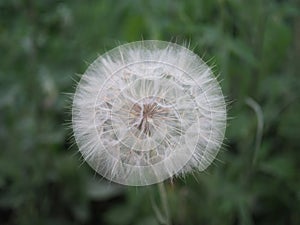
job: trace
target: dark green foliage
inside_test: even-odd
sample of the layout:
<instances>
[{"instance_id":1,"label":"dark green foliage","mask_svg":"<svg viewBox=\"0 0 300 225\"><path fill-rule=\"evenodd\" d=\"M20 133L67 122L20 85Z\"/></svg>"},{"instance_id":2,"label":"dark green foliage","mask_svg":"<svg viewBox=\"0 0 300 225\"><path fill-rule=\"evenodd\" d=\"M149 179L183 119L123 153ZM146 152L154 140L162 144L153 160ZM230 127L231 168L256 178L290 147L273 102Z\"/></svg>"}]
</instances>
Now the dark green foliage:
<instances>
[{"instance_id":1,"label":"dark green foliage","mask_svg":"<svg viewBox=\"0 0 300 225\"><path fill-rule=\"evenodd\" d=\"M64 124L71 119L67 111L70 104L66 93L73 92L75 73L82 73L97 55L121 43L144 39L157 39L190 43L190 47L212 65L219 76L223 90L229 102L229 121L224 148L218 156L218 160L205 172L192 175L166 183L167 196L173 225L209 224L214 225L256 224L261 225L285 224L300 225L300 76L300 13L299 2L291 0L282 1L278 0L222 0L216 1L194 0L154 0L150 1L130 0L103 1L93 0L56 1L44 0L0 0L0 224L19 225L65 225L69 224L154 225L159 224L154 208L161 208L156 186L145 188L122 187L105 182L82 162L76 148L69 139L71 131ZM257 129L258 121L263 121L263 129Z\"/></svg>"}]
</instances>

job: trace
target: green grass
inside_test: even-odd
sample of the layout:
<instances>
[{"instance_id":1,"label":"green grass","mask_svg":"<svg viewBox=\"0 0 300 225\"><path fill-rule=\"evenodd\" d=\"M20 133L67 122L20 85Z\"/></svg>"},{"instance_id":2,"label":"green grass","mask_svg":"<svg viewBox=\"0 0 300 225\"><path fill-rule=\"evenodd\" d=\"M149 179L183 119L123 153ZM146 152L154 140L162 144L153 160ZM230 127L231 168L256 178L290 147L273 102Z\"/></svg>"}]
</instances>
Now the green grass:
<instances>
[{"instance_id":1,"label":"green grass","mask_svg":"<svg viewBox=\"0 0 300 225\"><path fill-rule=\"evenodd\" d=\"M89 0L62 1L39 0L1 0L0 6L0 224L17 225L38 224L65 225L69 224L148 225L159 224L151 199L152 197L161 209L157 186L145 188L121 187L114 184L109 184L91 170L81 159L76 148L69 139L70 132L63 123L71 119L67 111L69 97L63 93L73 93L76 74L82 74L90 63L100 54L122 43L144 39L157 39L181 43L189 42L191 48L211 65L221 81L222 89L229 103L229 120L224 147L214 164L205 172L166 182L166 192L172 224L179 225L209 224L214 225L256 224L261 225L285 224L296 225L300 224L300 150L299 136L300 132L300 81L299 77L300 63L300 10L298 1L263 0L220 0L216 1L194 0L181 1L161 0L146 1L130 0L103 1Z\"/></svg>"}]
</instances>

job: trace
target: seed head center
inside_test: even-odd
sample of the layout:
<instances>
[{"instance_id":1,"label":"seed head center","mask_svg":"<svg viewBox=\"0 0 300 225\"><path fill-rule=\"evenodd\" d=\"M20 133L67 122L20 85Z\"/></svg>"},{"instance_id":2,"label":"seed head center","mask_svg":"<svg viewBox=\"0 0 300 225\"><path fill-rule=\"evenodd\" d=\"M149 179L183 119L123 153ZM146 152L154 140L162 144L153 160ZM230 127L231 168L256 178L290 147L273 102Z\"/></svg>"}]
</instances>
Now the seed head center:
<instances>
[{"instance_id":1,"label":"seed head center","mask_svg":"<svg viewBox=\"0 0 300 225\"><path fill-rule=\"evenodd\" d=\"M157 103L153 102L155 103L145 103L141 105L137 104L134 105L133 110L138 122L135 125L135 127L143 133L148 136L151 136L151 123L153 122L153 118L154 116L157 112Z\"/></svg>"}]
</instances>

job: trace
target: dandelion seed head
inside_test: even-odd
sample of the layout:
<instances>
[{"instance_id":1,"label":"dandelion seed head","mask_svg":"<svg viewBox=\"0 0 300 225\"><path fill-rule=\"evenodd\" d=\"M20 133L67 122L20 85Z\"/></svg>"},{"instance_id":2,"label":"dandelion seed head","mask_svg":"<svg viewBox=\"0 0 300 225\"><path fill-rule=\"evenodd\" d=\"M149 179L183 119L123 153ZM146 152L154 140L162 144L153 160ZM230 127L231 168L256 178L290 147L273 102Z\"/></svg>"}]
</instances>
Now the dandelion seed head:
<instances>
[{"instance_id":1,"label":"dandelion seed head","mask_svg":"<svg viewBox=\"0 0 300 225\"><path fill-rule=\"evenodd\" d=\"M93 169L106 178L111 181L126 185L142 186L157 183L169 178L187 173L196 170L205 170L212 162L216 156L223 141L226 124L226 106L221 89L210 68L205 64L201 58L185 47L172 43L160 41L140 41L119 46L99 57L93 62L82 76L74 94L72 112L72 125L76 142L83 157Z\"/></svg>"}]
</instances>

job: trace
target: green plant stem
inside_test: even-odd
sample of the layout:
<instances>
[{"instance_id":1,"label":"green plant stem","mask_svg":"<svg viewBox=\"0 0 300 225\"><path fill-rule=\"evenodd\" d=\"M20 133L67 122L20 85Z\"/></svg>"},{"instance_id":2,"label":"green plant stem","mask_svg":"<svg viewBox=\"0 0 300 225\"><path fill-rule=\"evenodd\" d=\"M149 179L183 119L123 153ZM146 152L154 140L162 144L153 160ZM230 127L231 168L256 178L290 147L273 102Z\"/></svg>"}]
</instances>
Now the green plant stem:
<instances>
[{"instance_id":1,"label":"green plant stem","mask_svg":"<svg viewBox=\"0 0 300 225\"><path fill-rule=\"evenodd\" d=\"M155 213L156 217L160 224L165 225L171 225L171 221L169 209L167 195L164 184L163 182L162 182L158 184L158 188L160 200L162 206L160 207L158 207L153 197L151 197L151 201L152 207Z\"/></svg>"},{"instance_id":2,"label":"green plant stem","mask_svg":"<svg viewBox=\"0 0 300 225\"><path fill-rule=\"evenodd\" d=\"M165 187L163 182L162 182L158 184L159 192L161 200L162 206L165 216L165 225L171 225L171 222L169 208L168 201Z\"/></svg>"},{"instance_id":3,"label":"green plant stem","mask_svg":"<svg viewBox=\"0 0 300 225\"><path fill-rule=\"evenodd\" d=\"M251 98L247 98L246 100L246 104L251 107L254 111L256 115L257 119L257 129L255 141L255 149L253 153L251 158L252 160L252 165L253 167L256 163L256 160L257 154L259 150L261 144L263 133L263 128L264 122L263 113L261 108L259 104Z\"/></svg>"}]
</instances>

